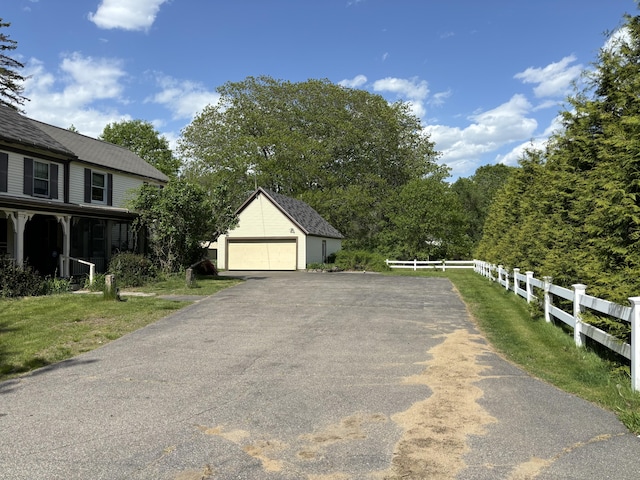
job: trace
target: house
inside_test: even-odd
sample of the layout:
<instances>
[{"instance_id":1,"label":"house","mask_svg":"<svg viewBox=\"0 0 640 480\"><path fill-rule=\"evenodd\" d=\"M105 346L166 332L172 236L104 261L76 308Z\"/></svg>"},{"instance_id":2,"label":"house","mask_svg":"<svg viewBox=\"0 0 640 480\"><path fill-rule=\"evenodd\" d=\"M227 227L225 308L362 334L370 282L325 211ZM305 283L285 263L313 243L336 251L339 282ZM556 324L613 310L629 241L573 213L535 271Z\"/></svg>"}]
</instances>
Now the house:
<instances>
[{"instance_id":1,"label":"house","mask_svg":"<svg viewBox=\"0 0 640 480\"><path fill-rule=\"evenodd\" d=\"M162 186L168 181L168 177L127 149L70 131L30 119L7 107L0 107L0 254L11 258L19 265L26 263L43 274L57 274L67 276L77 273L80 267L78 260L94 263L98 272L105 271L113 251L134 249L135 237L131 225L136 216L125 207L130 191L145 183Z\"/></svg>"},{"instance_id":2,"label":"house","mask_svg":"<svg viewBox=\"0 0 640 480\"><path fill-rule=\"evenodd\" d=\"M236 212L238 216L238 225L217 240L217 260L219 269L236 270L292 270L305 269L309 263L324 263L329 255L340 250L343 236L306 203L259 187L240 207Z\"/></svg>"}]
</instances>

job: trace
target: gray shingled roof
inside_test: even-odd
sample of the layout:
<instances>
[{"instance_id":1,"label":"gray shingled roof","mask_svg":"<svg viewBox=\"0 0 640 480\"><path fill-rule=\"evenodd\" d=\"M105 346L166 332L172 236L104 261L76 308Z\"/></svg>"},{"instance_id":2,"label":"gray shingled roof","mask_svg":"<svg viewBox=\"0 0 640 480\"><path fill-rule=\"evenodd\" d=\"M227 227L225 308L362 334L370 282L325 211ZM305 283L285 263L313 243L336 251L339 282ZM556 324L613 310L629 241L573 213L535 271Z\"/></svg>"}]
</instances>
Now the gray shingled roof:
<instances>
[{"instance_id":1,"label":"gray shingled roof","mask_svg":"<svg viewBox=\"0 0 640 480\"><path fill-rule=\"evenodd\" d=\"M238 213L260 192L267 196L278 208L301 228L305 234L309 235L332 238L343 238L342 234L324 219L321 215L305 202L282 195L263 188L259 187L245 204L239 209Z\"/></svg>"},{"instance_id":2,"label":"gray shingled roof","mask_svg":"<svg viewBox=\"0 0 640 480\"><path fill-rule=\"evenodd\" d=\"M79 160L84 162L118 171L135 174L144 177L165 182L169 180L167 176L126 148L96 139L64 129L30 119L31 123L68 149L75 153Z\"/></svg>"},{"instance_id":3,"label":"gray shingled roof","mask_svg":"<svg viewBox=\"0 0 640 480\"><path fill-rule=\"evenodd\" d=\"M35 128L30 120L11 108L4 106L0 106L0 140L38 148L66 156L70 158L75 158L76 156L73 152L57 141L39 128Z\"/></svg>"}]
</instances>

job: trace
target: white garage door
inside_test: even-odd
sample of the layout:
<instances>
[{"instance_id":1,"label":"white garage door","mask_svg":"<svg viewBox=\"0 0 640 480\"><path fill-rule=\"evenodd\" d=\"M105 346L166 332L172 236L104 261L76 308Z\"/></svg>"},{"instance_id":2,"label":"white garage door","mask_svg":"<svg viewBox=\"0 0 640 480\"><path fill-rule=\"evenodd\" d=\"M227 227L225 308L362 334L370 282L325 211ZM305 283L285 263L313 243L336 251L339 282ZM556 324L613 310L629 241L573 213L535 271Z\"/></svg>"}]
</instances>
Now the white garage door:
<instances>
[{"instance_id":1,"label":"white garage door","mask_svg":"<svg viewBox=\"0 0 640 480\"><path fill-rule=\"evenodd\" d=\"M228 270L297 270L297 251L295 239L287 240L229 240L228 247Z\"/></svg>"}]
</instances>

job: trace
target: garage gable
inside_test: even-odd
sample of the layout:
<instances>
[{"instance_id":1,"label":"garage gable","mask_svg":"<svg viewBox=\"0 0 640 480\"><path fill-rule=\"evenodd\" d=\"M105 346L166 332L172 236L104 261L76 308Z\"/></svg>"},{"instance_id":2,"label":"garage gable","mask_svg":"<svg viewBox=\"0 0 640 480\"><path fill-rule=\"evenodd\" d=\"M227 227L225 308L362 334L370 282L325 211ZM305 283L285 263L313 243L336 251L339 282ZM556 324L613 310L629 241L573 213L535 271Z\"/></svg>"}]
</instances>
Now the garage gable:
<instances>
[{"instance_id":1,"label":"garage gable","mask_svg":"<svg viewBox=\"0 0 640 480\"><path fill-rule=\"evenodd\" d=\"M218 266L223 269L234 270L295 270L307 267L310 245L314 246L311 250L318 250L317 255L327 254L327 244L332 251L338 251L342 235L306 203L259 187L243 204L236 212L238 219L238 225L218 240ZM316 242L309 243L309 238L315 238Z\"/></svg>"}]
</instances>

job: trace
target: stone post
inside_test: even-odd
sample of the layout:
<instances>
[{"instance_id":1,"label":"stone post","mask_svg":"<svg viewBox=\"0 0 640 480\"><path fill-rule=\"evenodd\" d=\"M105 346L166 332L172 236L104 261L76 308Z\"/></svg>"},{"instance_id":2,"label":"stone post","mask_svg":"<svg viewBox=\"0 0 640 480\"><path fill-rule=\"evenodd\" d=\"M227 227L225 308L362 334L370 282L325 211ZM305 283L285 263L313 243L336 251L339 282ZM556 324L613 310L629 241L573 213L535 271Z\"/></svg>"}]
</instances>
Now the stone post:
<instances>
[{"instance_id":1,"label":"stone post","mask_svg":"<svg viewBox=\"0 0 640 480\"><path fill-rule=\"evenodd\" d=\"M116 282L116 278L114 274L105 275L105 279L104 296L105 299L117 299L118 293Z\"/></svg>"},{"instance_id":2,"label":"stone post","mask_svg":"<svg viewBox=\"0 0 640 480\"><path fill-rule=\"evenodd\" d=\"M194 272L192 268L188 268L186 271L186 284L187 288L192 288L194 285L195 277Z\"/></svg>"}]
</instances>

